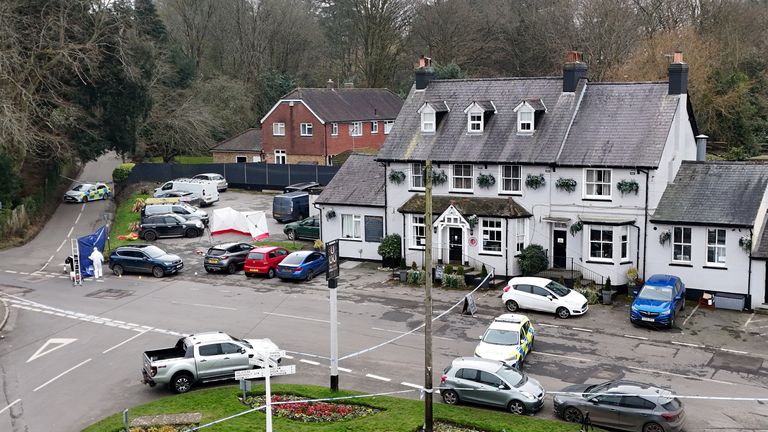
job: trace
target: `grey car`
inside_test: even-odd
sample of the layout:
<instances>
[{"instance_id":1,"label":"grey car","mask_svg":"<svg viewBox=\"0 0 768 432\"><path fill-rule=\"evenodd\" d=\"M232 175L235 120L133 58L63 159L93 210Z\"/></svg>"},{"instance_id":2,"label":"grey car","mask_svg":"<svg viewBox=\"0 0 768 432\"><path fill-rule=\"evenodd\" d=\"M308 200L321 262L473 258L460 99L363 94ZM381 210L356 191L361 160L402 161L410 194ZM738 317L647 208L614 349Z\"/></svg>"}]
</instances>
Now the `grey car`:
<instances>
[{"instance_id":1,"label":"grey car","mask_svg":"<svg viewBox=\"0 0 768 432\"><path fill-rule=\"evenodd\" d=\"M225 271L230 274L235 273L239 268L243 267L249 252L253 249L253 245L246 243L224 243L209 248L205 254L203 261L205 270L210 273L217 271Z\"/></svg>"},{"instance_id":2,"label":"grey car","mask_svg":"<svg viewBox=\"0 0 768 432\"><path fill-rule=\"evenodd\" d=\"M682 402L667 390L641 383L629 381L610 381L605 383L594 385L574 385L566 388L554 397L554 413L567 421L581 423L587 411L593 425L634 432L678 432L683 430L685 414Z\"/></svg>"},{"instance_id":3,"label":"grey car","mask_svg":"<svg viewBox=\"0 0 768 432\"><path fill-rule=\"evenodd\" d=\"M515 414L523 414L535 412L542 408L545 392L540 383L508 363L494 360L471 357L456 358L445 370L441 378L440 392L445 403L452 405L461 402L467 402L494 406L503 408Z\"/></svg>"}]
</instances>

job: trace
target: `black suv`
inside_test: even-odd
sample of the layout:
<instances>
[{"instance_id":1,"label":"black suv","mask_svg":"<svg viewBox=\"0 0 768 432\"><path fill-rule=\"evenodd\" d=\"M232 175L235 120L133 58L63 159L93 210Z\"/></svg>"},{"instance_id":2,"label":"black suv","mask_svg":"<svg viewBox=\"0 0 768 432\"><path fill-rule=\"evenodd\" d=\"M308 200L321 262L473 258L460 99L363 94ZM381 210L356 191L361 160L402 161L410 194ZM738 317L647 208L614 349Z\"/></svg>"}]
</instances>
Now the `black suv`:
<instances>
[{"instance_id":1,"label":"black suv","mask_svg":"<svg viewBox=\"0 0 768 432\"><path fill-rule=\"evenodd\" d=\"M235 273L238 269L243 267L248 254L253 248L252 244L244 243L226 243L214 246L208 249L203 260L205 270L210 273L211 272L224 270L231 274Z\"/></svg>"},{"instance_id":2,"label":"black suv","mask_svg":"<svg viewBox=\"0 0 768 432\"><path fill-rule=\"evenodd\" d=\"M168 254L154 245L140 244L135 245L118 247L109 255L109 267L115 275L119 276L126 272L149 273L158 278L162 277L168 274L172 274L176 273L183 268L183 264L182 260L179 256Z\"/></svg>"},{"instance_id":3,"label":"black suv","mask_svg":"<svg viewBox=\"0 0 768 432\"><path fill-rule=\"evenodd\" d=\"M152 241L158 238L167 237L196 237L202 235L204 231L204 223L198 219L193 219L187 220L176 214L165 214L163 215L155 215L144 218L141 224L139 232L139 237L148 241Z\"/></svg>"}]
</instances>

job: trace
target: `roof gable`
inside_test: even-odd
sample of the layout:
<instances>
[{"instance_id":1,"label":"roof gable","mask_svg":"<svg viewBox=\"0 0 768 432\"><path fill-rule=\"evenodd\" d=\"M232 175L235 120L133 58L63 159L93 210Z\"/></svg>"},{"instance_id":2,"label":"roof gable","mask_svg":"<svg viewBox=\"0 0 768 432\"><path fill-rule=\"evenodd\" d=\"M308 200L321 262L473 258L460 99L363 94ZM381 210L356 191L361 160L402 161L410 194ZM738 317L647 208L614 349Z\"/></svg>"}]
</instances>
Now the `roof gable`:
<instances>
[{"instance_id":1,"label":"roof gable","mask_svg":"<svg viewBox=\"0 0 768 432\"><path fill-rule=\"evenodd\" d=\"M217 144L211 148L211 151L216 152L234 152L239 151L258 152L262 151L262 132L260 128L251 128L239 134L226 139Z\"/></svg>"},{"instance_id":2,"label":"roof gable","mask_svg":"<svg viewBox=\"0 0 768 432\"><path fill-rule=\"evenodd\" d=\"M316 204L330 204L356 206L385 207L385 169L376 160L374 155L351 154L316 200Z\"/></svg>"}]
</instances>

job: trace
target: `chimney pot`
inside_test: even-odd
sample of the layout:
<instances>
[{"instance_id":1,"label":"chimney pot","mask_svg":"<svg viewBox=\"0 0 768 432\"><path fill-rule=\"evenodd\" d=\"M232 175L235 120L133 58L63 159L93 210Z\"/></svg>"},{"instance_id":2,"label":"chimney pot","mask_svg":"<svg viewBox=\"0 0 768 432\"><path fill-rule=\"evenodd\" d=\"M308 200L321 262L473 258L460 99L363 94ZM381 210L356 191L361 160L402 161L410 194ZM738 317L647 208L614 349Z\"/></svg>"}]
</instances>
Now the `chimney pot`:
<instances>
[{"instance_id":1,"label":"chimney pot","mask_svg":"<svg viewBox=\"0 0 768 432\"><path fill-rule=\"evenodd\" d=\"M683 53L680 51L676 51L673 55L673 63L683 63Z\"/></svg>"},{"instance_id":2,"label":"chimney pot","mask_svg":"<svg viewBox=\"0 0 768 432\"><path fill-rule=\"evenodd\" d=\"M571 63L577 62L580 61L580 56L578 52L572 50L567 53L567 55L566 62Z\"/></svg>"},{"instance_id":3,"label":"chimney pot","mask_svg":"<svg viewBox=\"0 0 768 432\"><path fill-rule=\"evenodd\" d=\"M421 55L419 58L419 64L418 62L419 68L422 68L426 67L426 60L424 55Z\"/></svg>"},{"instance_id":4,"label":"chimney pot","mask_svg":"<svg viewBox=\"0 0 768 432\"><path fill-rule=\"evenodd\" d=\"M695 137L696 141L697 154L696 159L698 161L706 161L707 146L707 142L709 137L706 135L702 134Z\"/></svg>"}]
</instances>

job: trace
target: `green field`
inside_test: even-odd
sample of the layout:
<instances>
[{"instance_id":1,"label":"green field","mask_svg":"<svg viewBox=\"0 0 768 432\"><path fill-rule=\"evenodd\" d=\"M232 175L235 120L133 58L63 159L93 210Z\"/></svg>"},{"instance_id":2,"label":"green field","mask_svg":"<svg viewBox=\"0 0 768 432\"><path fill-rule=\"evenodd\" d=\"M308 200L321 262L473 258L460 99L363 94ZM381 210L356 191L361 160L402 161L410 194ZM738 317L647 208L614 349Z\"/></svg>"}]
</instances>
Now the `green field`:
<instances>
[{"instance_id":1,"label":"green field","mask_svg":"<svg viewBox=\"0 0 768 432\"><path fill-rule=\"evenodd\" d=\"M376 408L382 411L372 415L339 422L319 423L305 423L273 416L273 430L278 431L305 432L417 432L423 424L424 401L384 396L345 400L345 404L358 403ZM578 430L578 425L538 418L534 416L516 416L503 411L465 406L449 406L438 401L436 396L434 407L434 419L482 431L497 432L573 432ZM166 397L153 402L129 409L131 419L137 416L197 412L202 413L202 424L236 414L247 409L238 399L240 392L237 386L228 386L193 391L185 394ZM265 414L256 411L201 430L208 431L248 432L265 430ZM272 394L287 393L310 398L321 398L354 395L358 393L345 391L334 393L325 388L314 386L272 384ZM83 432L122 432L122 413L117 413L92 425ZM255 386L252 395L263 394L263 386Z\"/></svg>"}]
</instances>

